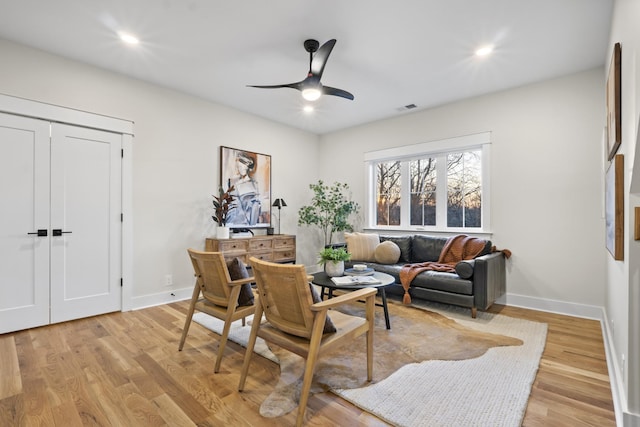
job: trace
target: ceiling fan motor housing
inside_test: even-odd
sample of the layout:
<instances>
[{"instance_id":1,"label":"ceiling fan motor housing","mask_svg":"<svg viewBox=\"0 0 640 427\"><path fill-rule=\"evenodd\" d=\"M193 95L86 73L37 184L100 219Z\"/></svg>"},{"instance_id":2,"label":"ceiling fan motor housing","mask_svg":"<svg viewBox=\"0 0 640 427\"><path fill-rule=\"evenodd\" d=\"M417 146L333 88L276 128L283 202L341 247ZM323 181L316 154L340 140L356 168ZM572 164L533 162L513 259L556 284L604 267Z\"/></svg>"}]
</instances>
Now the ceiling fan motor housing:
<instances>
[{"instance_id":1,"label":"ceiling fan motor housing","mask_svg":"<svg viewBox=\"0 0 640 427\"><path fill-rule=\"evenodd\" d=\"M317 40L311 39L307 39L304 43L304 47L307 52L312 53L316 52L317 51L319 47L319 43Z\"/></svg>"}]
</instances>

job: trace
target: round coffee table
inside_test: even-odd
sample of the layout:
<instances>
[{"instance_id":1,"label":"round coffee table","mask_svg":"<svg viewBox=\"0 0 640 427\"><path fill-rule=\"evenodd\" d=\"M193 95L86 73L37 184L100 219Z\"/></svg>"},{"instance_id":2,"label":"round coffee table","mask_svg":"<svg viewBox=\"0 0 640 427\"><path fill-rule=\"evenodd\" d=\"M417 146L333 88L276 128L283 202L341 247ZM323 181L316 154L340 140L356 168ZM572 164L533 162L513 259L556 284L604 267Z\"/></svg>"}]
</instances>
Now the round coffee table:
<instances>
[{"instance_id":1,"label":"round coffee table","mask_svg":"<svg viewBox=\"0 0 640 427\"><path fill-rule=\"evenodd\" d=\"M382 304L377 304L375 305L383 308L386 326L387 329L390 329L390 324L385 287L394 283L396 278L388 274L379 272L374 272L372 276L377 279L380 283L370 284L360 284L338 285L332 281L330 277L324 272L313 273L313 278L312 283L321 287L321 298L324 299L325 289L328 289L328 298L332 298L334 289L347 290L351 291L364 288L376 288L382 300Z\"/></svg>"}]
</instances>

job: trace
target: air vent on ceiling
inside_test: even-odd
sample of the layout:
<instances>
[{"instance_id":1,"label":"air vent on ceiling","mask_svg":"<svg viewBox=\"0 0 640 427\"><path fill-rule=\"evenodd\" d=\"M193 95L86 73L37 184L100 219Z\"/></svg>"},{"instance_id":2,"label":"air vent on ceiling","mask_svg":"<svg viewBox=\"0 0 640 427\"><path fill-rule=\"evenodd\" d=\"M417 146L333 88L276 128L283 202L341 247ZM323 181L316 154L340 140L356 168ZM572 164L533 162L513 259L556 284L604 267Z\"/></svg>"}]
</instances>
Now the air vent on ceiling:
<instances>
[{"instance_id":1,"label":"air vent on ceiling","mask_svg":"<svg viewBox=\"0 0 640 427\"><path fill-rule=\"evenodd\" d=\"M417 108L417 105L412 103L413 104L410 104L397 108L397 111L405 111Z\"/></svg>"}]
</instances>

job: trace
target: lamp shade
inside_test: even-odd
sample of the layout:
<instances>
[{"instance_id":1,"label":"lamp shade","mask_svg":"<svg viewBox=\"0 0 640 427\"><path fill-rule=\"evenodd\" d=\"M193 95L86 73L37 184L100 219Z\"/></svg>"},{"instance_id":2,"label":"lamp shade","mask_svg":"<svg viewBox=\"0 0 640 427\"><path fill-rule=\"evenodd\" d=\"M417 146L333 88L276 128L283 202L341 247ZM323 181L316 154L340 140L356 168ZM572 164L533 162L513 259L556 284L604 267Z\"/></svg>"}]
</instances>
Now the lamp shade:
<instances>
[{"instance_id":1,"label":"lamp shade","mask_svg":"<svg viewBox=\"0 0 640 427\"><path fill-rule=\"evenodd\" d=\"M287 206L286 202L282 199L280 198L276 198L272 205L272 206L277 207L279 210L281 207L285 207Z\"/></svg>"}]
</instances>

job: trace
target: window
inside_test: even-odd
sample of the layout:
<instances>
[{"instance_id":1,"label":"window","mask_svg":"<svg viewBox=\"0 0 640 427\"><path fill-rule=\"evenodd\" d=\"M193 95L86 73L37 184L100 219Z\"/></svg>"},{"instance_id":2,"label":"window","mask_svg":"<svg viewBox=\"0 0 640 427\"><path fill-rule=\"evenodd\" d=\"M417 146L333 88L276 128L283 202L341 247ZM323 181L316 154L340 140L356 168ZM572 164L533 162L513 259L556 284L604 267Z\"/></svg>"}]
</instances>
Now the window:
<instances>
[{"instance_id":1,"label":"window","mask_svg":"<svg viewBox=\"0 0 640 427\"><path fill-rule=\"evenodd\" d=\"M489 133L479 134L367 153L364 158L369 166L370 196L367 201L369 224L370 228L392 228L416 230L487 232L489 228L489 208L485 202L488 198L489 190L488 170L490 147Z\"/></svg>"}]
</instances>

